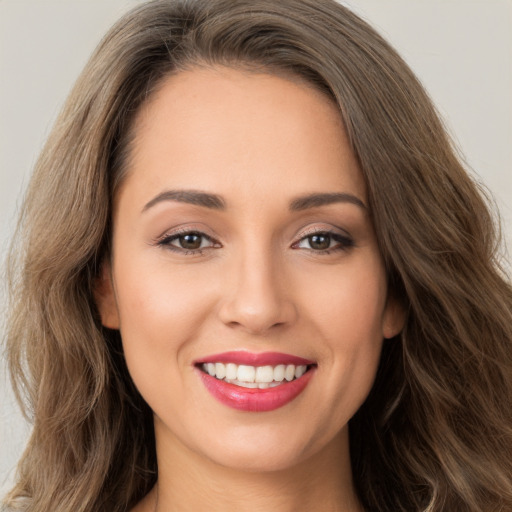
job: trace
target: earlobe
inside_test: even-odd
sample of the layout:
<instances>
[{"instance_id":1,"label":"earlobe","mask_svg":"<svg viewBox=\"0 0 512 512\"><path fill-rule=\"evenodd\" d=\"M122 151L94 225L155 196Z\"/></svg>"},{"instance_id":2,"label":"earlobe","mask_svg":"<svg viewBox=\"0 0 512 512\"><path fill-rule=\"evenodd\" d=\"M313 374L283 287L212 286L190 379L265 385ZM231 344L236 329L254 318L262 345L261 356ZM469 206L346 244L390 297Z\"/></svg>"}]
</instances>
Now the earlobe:
<instances>
[{"instance_id":1,"label":"earlobe","mask_svg":"<svg viewBox=\"0 0 512 512\"><path fill-rule=\"evenodd\" d=\"M101 320L102 326L112 329L119 329L119 316L112 279L110 264L108 262L103 264L99 275L95 280L93 293Z\"/></svg>"},{"instance_id":2,"label":"earlobe","mask_svg":"<svg viewBox=\"0 0 512 512\"><path fill-rule=\"evenodd\" d=\"M404 326L406 317L405 307L400 301L395 298L390 296L388 297L383 319L383 339L389 339L395 337L401 332Z\"/></svg>"}]
</instances>

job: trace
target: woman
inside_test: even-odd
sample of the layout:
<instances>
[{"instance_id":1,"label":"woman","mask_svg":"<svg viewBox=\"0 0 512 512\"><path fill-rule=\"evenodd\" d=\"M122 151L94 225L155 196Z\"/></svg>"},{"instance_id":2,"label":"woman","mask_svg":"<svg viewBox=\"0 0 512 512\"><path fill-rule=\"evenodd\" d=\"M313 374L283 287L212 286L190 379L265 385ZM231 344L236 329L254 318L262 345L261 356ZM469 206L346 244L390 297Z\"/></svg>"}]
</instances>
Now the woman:
<instances>
[{"instance_id":1,"label":"woman","mask_svg":"<svg viewBox=\"0 0 512 512\"><path fill-rule=\"evenodd\" d=\"M106 36L79 79L37 164L24 207L11 264L12 306L7 340L12 373L34 419L32 438L20 463L17 482L6 502L11 509L70 511L257 510L512 511L512 290L497 267L495 229L483 198L458 161L428 97L403 61L370 27L345 8L329 0L153 1L129 12Z\"/></svg>"}]
</instances>

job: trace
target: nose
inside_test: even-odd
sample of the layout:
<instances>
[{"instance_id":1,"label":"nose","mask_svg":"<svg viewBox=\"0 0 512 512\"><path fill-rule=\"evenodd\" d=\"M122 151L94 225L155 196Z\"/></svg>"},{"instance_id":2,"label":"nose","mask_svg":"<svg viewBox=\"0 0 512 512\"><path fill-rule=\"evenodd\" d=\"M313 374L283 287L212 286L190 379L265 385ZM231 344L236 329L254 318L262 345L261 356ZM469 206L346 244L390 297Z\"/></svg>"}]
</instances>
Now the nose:
<instances>
[{"instance_id":1,"label":"nose","mask_svg":"<svg viewBox=\"0 0 512 512\"><path fill-rule=\"evenodd\" d=\"M225 324L233 328L238 328L252 334L264 334L276 327L290 325L297 319L297 309L292 298L292 289L278 262L270 254L263 255L259 252L240 258L231 267L222 292L223 297L219 311L219 318Z\"/></svg>"}]
</instances>

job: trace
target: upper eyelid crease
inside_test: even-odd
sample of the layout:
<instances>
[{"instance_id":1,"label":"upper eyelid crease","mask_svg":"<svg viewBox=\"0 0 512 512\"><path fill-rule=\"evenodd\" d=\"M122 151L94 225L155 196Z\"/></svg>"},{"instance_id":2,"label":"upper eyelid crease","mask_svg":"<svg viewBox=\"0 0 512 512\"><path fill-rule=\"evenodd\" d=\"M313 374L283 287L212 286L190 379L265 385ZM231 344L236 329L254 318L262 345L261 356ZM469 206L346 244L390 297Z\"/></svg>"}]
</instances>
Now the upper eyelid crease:
<instances>
[{"instance_id":1,"label":"upper eyelid crease","mask_svg":"<svg viewBox=\"0 0 512 512\"><path fill-rule=\"evenodd\" d=\"M172 246L171 241L178 239L182 236L189 234L196 234L208 240L212 245L206 248L190 249L189 250L176 248L174 249L179 251L183 250L190 254L197 252L203 253L204 249L213 248L221 248L223 245L210 236L200 230L188 229L184 228L184 229L166 234L158 238L153 243L158 246ZM355 244L352 236L345 231L345 234L341 234L335 231L323 228L325 229L312 229L304 233L292 244L292 248L295 248L302 241L316 234L324 234L331 237L339 242L344 243L346 247L353 247ZM333 248L333 249L314 251L318 253L329 252L337 249Z\"/></svg>"},{"instance_id":2,"label":"upper eyelid crease","mask_svg":"<svg viewBox=\"0 0 512 512\"><path fill-rule=\"evenodd\" d=\"M299 239L305 238L312 235L326 233L324 234L328 234L342 236L346 238L352 238L352 236L349 232L342 228L337 227L333 228L320 227L320 228L316 227L312 227L305 230L306 231L301 231L299 235Z\"/></svg>"},{"instance_id":3,"label":"upper eyelid crease","mask_svg":"<svg viewBox=\"0 0 512 512\"><path fill-rule=\"evenodd\" d=\"M307 239L315 235L326 235L330 237L335 240L342 242L351 246L355 246L355 242L353 238L347 233L341 234L335 231L329 230L321 230L317 231L313 231L306 234L302 234L300 238L295 242L294 242L293 246L299 245L302 241Z\"/></svg>"},{"instance_id":4,"label":"upper eyelid crease","mask_svg":"<svg viewBox=\"0 0 512 512\"><path fill-rule=\"evenodd\" d=\"M168 232L161 236L155 239L155 242L158 243L164 242L168 240L173 240L179 238L188 234L196 234L212 242L216 244L220 243L213 238L213 237L202 231L193 229L185 229L181 230L172 232Z\"/></svg>"}]
</instances>

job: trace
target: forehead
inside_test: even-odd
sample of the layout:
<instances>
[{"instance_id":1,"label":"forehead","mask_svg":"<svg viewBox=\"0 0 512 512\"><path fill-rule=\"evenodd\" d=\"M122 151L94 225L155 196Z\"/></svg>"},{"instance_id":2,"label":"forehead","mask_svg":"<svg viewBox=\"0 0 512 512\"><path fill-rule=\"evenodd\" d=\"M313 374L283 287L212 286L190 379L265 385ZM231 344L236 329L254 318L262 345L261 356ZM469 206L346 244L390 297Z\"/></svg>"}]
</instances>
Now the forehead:
<instances>
[{"instance_id":1,"label":"forehead","mask_svg":"<svg viewBox=\"0 0 512 512\"><path fill-rule=\"evenodd\" d=\"M287 77L216 66L216 68L197 68L179 72L165 79L158 89L140 110L135 121L134 138L126 183L137 182L137 188L193 188L219 193L253 196L260 193L262 198L268 198L271 190L286 190L292 195L300 195L305 191L348 190L365 198L365 186L356 160L348 142L338 107L325 94L298 80Z\"/></svg>"}]
</instances>

